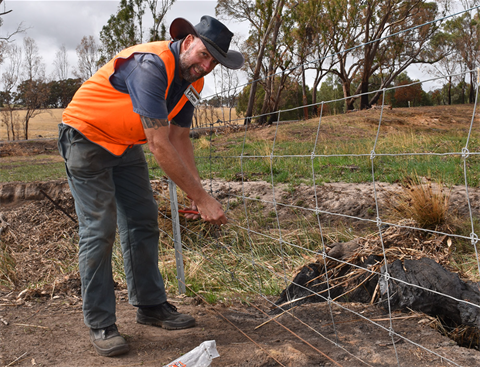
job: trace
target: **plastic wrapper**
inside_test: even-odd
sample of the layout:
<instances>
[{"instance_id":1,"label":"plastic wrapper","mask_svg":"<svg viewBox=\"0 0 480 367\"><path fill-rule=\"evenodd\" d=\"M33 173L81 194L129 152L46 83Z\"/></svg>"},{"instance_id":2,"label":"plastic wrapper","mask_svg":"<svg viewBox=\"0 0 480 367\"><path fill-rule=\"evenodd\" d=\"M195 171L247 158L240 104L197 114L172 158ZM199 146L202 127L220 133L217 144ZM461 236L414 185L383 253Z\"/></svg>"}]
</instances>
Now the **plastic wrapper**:
<instances>
[{"instance_id":1,"label":"plastic wrapper","mask_svg":"<svg viewBox=\"0 0 480 367\"><path fill-rule=\"evenodd\" d=\"M216 347L216 342L213 340L209 341L206 341L202 343L197 347L190 351L174 361L164 366L165 367L208 367L211 363L213 358L219 357Z\"/></svg>"}]
</instances>

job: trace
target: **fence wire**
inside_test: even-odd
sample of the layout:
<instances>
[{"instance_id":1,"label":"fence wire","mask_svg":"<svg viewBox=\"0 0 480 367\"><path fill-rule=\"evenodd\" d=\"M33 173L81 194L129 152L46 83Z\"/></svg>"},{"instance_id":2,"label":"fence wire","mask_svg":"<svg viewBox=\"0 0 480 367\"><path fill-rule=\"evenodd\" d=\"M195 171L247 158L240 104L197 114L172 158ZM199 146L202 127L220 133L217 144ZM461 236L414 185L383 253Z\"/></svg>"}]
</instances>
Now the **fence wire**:
<instances>
[{"instance_id":1,"label":"fence wire","mask_svg":"<svg viewBox=\"0 0 480 367\"><path fill-rule=\"evenodd\" d=\"M184 261L211 267L208 271L216 285L220 285L246 300L253 293L262 304L253 305L274 322L335 365L342 365L341 361L332 360L327 352L307 341L283 324L278 315L287 315L334 347L342 350L360 365L374 365L359 354L356 347L343 342L336 311L341 310L385 332L389 337L397 366L404 366L397 347L401 343L407 343L412 350L420 349L438 360L443 365L463 366L449 355L422 345L421 339L402 334L396 327L397 317L392 303L396 294L392 294L396 283L412 289L441 296L465 306L480 308L474 301L463 299L392 276L388 254L391 246L384 237L387 229L414 231L428 235L469 242L474 253L476 272L480 274L477 227L478 215L471 202L473 197L470 177L476 174L479 153L477 107L479 90L477 82L469 127L465 135L459 134L458 140L466 142L462 148L449 151L416 151L405 147L405 151L388 151L385 140L389 133L385 100L387 91L445 78L427 79L406 85L384 88L368 93L381 93L382 99L378 120L363 145L354 152L327 152L327 146L321 146L330 134L339 134L341 139L347 141L351 138L345 130L336 130L335 122L326 123L325 107L346 98L337 99L275 112L278 122L270 126L256 126L252 124L238 124L238 120L222 121L222 130L212 122L207 129L199 129L193 141L197 151L197 164L211 194L224 204L230 224L220 228L203 223L180 220ZM406 220L392 221L387 214L384 193L385 169L400 170L399 166L384 159L398 160L400 167L404 159L421 163L422 158L434 169L431 158L451 160L462 176L467 214L462 218L470 224L470 234L466 235L439 229L424 228L417 223ZM321 188L325 184L321 172L325 165L335 166L334 158L365 161L366 178L354 178L351 183L369 183L372 194L371 218L344 212L340 204L334 212L323 207ZM356 270L363 272L366 280L374 278L379 280L372 302L379 286L384 292L376 306L382 304L387 313L388 326L366 316L341 299L345 294L335 295L333 291L340 284L345 284ZM356 239L370 239L375 236L381 250L381 267L370 267L329 255L331 244ZM317 123L316 132L310 151L303 151L294 145L282 144L282 125L298 125L299 136L307 123ZM322 325L301 318L294 313L308 299L316 299L326 303L328 311L324 318L329 320L334 333L327 333ZM317 292L294 280L299 268L312 263L317 264L322 273L325 289ZM314 121L281 123L282 113L316 106L319 115ZM309 188L312 193L309 204L301 200L289 204L282 195L287 191L295 192ZM311 175L297 178L304 184L283 184L282 174L293 178L300 170L300 162L306 162ZM178 279L187 290L201 297L205 294L191 286L187 268L185 279ZM330 224L332 219L355 224L341 232ZM159 202L170 202L170 197L164 187L155 191ZM343 278L335 278L333 270L342 266L351 269ZM169 205L160 206L160 215L167 223L173 215L168 212ZM161 226L166 242L175 242L170 228ZM305 294L299 299L287 290L293 286ZM367 236L359 224L377 228L373 233ZM188 200L180 194L179 206L188 206ZM284 293L286 299L281 303L274 300ZM248 339L252 330L240 330ZM343 176L337 176L332 181L341 182ZM469 70L457 75L465 75L478 70ZM255 188L254 183L259 183L261 194ZM263 116L257 115L249 119L253 121ZM279 365L283 364L271 356ZM362 97L357 95L347 99ZM329 183L332 188L337 183Z\"/></svg>"}]
</instances>

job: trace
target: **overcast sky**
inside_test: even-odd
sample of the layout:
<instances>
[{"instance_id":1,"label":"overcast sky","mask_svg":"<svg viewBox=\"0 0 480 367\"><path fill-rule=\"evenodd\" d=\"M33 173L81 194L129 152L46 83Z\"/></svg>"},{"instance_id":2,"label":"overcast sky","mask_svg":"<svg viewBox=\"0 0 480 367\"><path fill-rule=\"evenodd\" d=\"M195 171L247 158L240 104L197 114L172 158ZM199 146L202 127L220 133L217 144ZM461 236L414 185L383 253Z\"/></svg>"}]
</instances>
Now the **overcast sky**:
<instances>
[{"instance_id":1,"label":"overcast sky","mask_svg":"<svg viewBox=\"0 0 480 367\"><path fill-rule=\"evenodd\" d=\"M72 0L50 1L40 0L36 1L10 0L5 0L1 10L13 10L3 17L4 24L0 29L0 34L3 36L15 30L18 24L22 23L27 29L26 33L15 36L16 41L20 46L25 35L35 39L47 68L47 75L54 72L53 62L56 53L63 43L69 54L70 74L77 65L77 58L75 50L83 37L92 35L98 40L101 29L107 22L111 15L117 12L119 0L91 1ZM177 0L166 17L167 30L173 18L180 17L186 18L194 25L198 23L202 15L208 15L215 16L216 1L194 0ZM206 84L203 96L213 94L213 83L210 79ZM231 22L223 21L234 32L241 32L241 25ZM146 10L145 21L149 18Z\"/></svg>"},{"instance_id":2,"label":"overcast sky","mask_svg":"<svg viewBox=\"0 0 480 367\"><path fill-rule=\"evenodd\" d=\"M98 40L101 29L107 22L110 16L116 13L120 0L89 1L75 0L60 0L54 1L36 0L5 0L2 5L4 9L13 11L3 17L4 24L0 29L0 35L4 36L14 30L20 22L27 29L26 33L17 35L16 40L20 46L25 35L35 39L40 50L41 55L47 67L47 74L51 75L54 71L53 63L56 53L63 43L68 51L70 67L70 75L77 66L77 58L75 50L83 37L92 35ZM196 25L203 14L215 16L216 1L200 0L177 0L166 16L167 28L175 17L184 17ZM233 32L245 37L248 30L247 26L232 22L224 21ZM213 75L208 75L202 97L210 96L215 93L213 79ZM422 80L428 79L430 76L414 68L409 68L410 77ZM245 77L239 72L241 84L245 83ZM423 88L428 89L428 83L424 83ZM145 24L144 29L147 29L149 24ZM150 19L146 14L145 21Z\"/></svg>"}]
</instances>

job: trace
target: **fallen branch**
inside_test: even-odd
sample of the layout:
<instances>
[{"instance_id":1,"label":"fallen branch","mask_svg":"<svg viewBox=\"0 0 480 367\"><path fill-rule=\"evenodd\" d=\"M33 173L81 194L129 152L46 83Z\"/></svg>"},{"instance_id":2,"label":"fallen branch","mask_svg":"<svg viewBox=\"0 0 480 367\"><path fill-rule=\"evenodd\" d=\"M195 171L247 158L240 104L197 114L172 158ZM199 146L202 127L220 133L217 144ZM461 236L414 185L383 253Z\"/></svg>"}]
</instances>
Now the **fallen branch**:
<instances>
[{"instance_id":1,"label":"fallen branch","mask_svg":"<svg viewBox=\"0 0 480 367\"><path fill-rule=\"evenodd\" d=\"M59 205L44 191L42 190L39 191L49 200L53 203L56 208L57 208L61 211L69 218L75 223L77 223L77 220L76 220L69 214Z\"/></svg>"},{"instance_id":2,"label":"fallen branch","mask_svg":"<svg viewBox=\"0 0 480 367\"><path fill-rule=\"evenodd\" d=\"M25 352L25 353L18 357L18 358L11 362L7 365L4 367L8 367L11 366L22 359L22 358L28 354L28 352Z\"/></svg>"},{"instance_id":3,"label":"fallen branch","mask_svg":"<svg viewBox=\"0 0 480 367\"><path fill-rule=\"evenodd\" d=\"M28 327L34 327L39 328L46 329L48 330L49 328L48 327L38 326L39 325L25 324L15 323L11 325L21 326Z\"/></svg>"}]
</instances>

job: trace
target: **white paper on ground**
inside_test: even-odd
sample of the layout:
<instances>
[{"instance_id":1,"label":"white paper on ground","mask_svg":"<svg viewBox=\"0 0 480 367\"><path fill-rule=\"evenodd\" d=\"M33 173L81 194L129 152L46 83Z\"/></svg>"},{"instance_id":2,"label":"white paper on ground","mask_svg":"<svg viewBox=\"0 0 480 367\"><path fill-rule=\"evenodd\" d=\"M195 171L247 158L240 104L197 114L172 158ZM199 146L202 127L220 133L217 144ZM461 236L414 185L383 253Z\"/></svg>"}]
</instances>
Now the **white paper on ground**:
<instances>
[{"instance_id":1,"label":"white paper on ground","mask_svg":"<svg viewBox=\"0 0 480 367\"><path fill-rule=\"evenodd\" d=\"M216 343L214 339L210 341L206 341L200 344L200 345L176 360L164 366L165 367L206 367L210 366L213 358L220 357L216 348Z\"/></svg>"}]
</instances>

